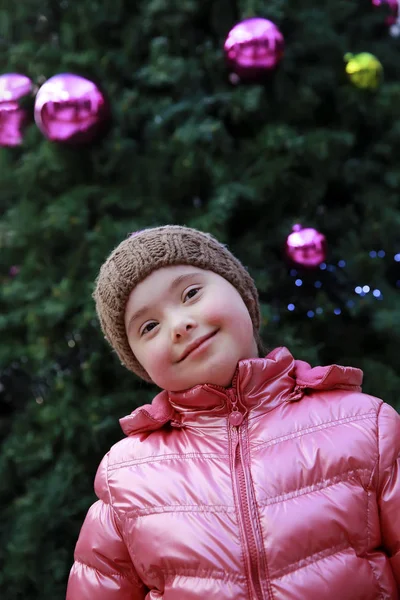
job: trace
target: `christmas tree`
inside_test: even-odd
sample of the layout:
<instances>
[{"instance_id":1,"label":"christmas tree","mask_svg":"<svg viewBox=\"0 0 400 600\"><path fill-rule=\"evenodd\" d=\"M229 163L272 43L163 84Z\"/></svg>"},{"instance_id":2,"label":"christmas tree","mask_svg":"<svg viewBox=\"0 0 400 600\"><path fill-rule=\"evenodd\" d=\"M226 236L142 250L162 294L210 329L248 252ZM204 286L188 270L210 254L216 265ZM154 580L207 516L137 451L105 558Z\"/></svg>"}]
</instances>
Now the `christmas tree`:
<instances>
[{"instance_id":1,"label":"christmas tree","mask_svg":"<svg viewBox=\"0 0 400 600\"><path fill-rule=\"evenodd\" d=\"M262 303L263 337L268 348L284 345L297 357L315 365L336 362L365 370L364 391L379 396L399 409L400 279L400 170L397 152L400 148L400 42L385 22L388 10L354 0L326 1L319 7L309 0L237 0L181 0L46 2L0 4L1 73L23 73L32 80L35 93L47 79L58 73L76 73L100 84L109 101L113 118L108 133L95 143L72 146L50 142L33 123L25 129L21 146L0 149L0 243L1 247L0 346L0 596L7 600L62 600L82 519L94 499L93 479L100 459L121 436L118 419L152 398L155 389L139 381L120 365L101 336L91 295L98 268L115 245L133 231L168 223L183 224L213 233L241 259L256 280ZM252 16L268 18L278 25L285 39L285 57L266 79L244 84L230 79L223 53L224 40L235 23ZM295 223L314 228L326 235L328 255L321 265L311 270L287 263L285 241ZM375 90L358 88L346 75L344 55L368 51L380 59L385 77ZM33 113L34 96L25 105Z\"/></svg>"}]
</instances>

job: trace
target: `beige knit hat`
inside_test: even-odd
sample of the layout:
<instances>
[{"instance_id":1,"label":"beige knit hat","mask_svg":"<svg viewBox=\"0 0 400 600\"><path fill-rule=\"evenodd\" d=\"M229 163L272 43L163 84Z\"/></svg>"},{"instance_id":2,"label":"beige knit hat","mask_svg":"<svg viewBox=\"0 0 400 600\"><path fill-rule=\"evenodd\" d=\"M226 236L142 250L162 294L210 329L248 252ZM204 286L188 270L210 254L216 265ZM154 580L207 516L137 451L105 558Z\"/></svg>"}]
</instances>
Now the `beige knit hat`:
<instances>
[{"instance_id":1,"label":"beige knit hat","mask_svg":"<svg viewBox=\"0 0 400 600\"><path fill-rule=\"evenodd\" d=\"M136 359L129 345L125 328L125 311L127 302L132 289L152 272L160 268L172 265L190 265L217 273L231 283L240 294L249 312L257 340L260 323L260 313L257 289L253 280L243 265L231 253L228 249L209 234L185 227L169 225L140 231L121 242L101 267L93 296L95 300L97 313L106 339L116 352L123 365L147 381L151 382L151 378Z\"/></svg>"}]
</instances>

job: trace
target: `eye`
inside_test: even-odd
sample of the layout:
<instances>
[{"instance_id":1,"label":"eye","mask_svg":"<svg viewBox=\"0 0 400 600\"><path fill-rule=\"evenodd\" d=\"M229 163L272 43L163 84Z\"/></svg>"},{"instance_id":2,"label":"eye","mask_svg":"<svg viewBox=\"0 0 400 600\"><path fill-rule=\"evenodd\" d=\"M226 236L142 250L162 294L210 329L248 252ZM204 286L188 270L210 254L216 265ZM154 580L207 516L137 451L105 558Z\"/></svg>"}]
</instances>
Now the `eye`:
<instances>
[{"instance_id":1,"label":"eye","mask_svg":"<svg viewBox=\"0 0 400 600\"><path fill-rule=\"evenodd\" d=\"M192 288L185 294L184 298L184 302L187 300L185 299L190 299L194 297L198 292L201 289L199 288Z\"/></svg>"},{"instance_id":2,"label":"eye","mask_svg":"<svg viewBox=\"0 0 400 600\"><path fill-rule=\"evenodd\" d=\"M157 324L156 322L149 322L144 326L140 332L140 336L142 336L147 333L151 332Z\"/></svg>"}]
</instances>

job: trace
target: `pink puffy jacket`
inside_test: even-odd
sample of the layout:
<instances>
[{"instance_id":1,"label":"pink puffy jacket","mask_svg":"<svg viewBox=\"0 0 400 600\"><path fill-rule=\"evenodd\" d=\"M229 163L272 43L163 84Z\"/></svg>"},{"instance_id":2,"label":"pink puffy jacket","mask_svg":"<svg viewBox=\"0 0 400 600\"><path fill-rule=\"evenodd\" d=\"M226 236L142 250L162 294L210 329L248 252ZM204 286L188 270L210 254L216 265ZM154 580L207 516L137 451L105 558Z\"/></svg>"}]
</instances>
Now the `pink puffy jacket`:
<instances>
[{"instance_id":1,"label":"pink puffy jacket","mask_svg":"<svg viewBox=\"0 0 400 600\"><path fill-rule=\"evenodd\" d=\"M160 392L151 405L142 406L120 422L127 437L115 445L101 463L94 484L99 499L90 509L81 530L68 585L67 600L396 600L400 595L400 417L388 404L360 392L361 370L337 366L311 368L306 362L295 361L287 349L279 347L265 358L240 361L231 389L202 385L181 393Z\"/></svg>"}]
</instances>

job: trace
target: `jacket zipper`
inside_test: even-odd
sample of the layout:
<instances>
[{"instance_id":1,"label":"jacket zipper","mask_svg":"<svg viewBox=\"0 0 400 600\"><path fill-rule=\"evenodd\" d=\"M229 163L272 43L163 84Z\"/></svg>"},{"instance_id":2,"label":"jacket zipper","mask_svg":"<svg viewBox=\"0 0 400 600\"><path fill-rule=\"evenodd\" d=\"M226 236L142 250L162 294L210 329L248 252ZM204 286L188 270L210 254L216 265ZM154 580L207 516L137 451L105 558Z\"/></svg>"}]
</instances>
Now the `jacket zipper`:
<instances>
[{"instance_id":1,"label":"jacket zipper","mask_svg":"<svg viewBox=\"0 0 400 600\"><path fill-rule=\"evenodd\" d=\"M262 569L261 564L264 558L264 550L261 537L253 525L254 521L252 517L256 511L255 503L252 496L249 479L246 473L243 443L243 431L240 427L245 416L239 410L237 405L238 399L233 389L228 389L228 393L231 404L231 411L229 415L229 421L232 427L232 431L234 438L234 465L235 481L238 498L238 502L240 513L240 519L247 552L249 577L254 595L254 600L264 600L265 598L261 581L261 573Z\"/></svg>"}]
</instances>

